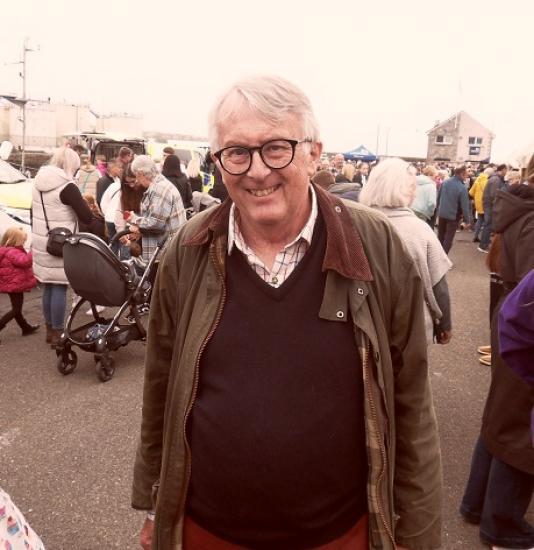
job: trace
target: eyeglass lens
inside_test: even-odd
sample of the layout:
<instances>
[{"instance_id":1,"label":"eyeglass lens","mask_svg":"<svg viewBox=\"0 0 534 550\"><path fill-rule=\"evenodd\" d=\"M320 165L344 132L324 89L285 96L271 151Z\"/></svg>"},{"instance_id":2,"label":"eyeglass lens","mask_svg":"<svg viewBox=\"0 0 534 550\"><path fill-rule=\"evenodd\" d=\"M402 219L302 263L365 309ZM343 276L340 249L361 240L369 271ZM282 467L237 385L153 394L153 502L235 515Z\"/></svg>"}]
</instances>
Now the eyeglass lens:
<instances>
[{"instance_id":1,"label":"eyeglass lens","mask_svg":"<svg viewBox=\"0 0 534 550\"><path fill-rule=\"evenodd\" d=\"M269 168L278 169L283 168L291 162L294 152L293 146L291 142L284 140L273 140L262 145L260 149L260 155L263 161ZM232 173L243 173L248 170L251 162L251 151L244 147L237 146L226 148L222 153L221 158L221 162L224 168Z\"/></svg>"}]
</instances>

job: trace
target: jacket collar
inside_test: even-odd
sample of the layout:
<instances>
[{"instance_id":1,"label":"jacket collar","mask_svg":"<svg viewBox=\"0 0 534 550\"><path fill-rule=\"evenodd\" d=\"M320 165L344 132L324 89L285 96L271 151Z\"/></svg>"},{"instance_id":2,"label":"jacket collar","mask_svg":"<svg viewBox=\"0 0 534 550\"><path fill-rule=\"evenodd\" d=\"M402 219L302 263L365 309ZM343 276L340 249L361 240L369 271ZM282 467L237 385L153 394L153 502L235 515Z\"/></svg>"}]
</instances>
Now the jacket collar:
<instances>
[{"instance_id":1,"label":"jacket collar","mask_svg":"<svg viewBox=\"0 0 534 550\"><path fill-rule=\"evenodd\" d=\"M364 250L360 235L356 228L349 212L342 200L314 185L317 196L318 206L325 223L327 235L326 250L323 265L323 271L332 270L349 279L365 281L372 281L373 279L369 263ZM228 197L222 204L206 216L196 234L182 244L185 246L201 246L222 236L227 239L230 210L232 202Z\"/></svg>"}]
</instances>

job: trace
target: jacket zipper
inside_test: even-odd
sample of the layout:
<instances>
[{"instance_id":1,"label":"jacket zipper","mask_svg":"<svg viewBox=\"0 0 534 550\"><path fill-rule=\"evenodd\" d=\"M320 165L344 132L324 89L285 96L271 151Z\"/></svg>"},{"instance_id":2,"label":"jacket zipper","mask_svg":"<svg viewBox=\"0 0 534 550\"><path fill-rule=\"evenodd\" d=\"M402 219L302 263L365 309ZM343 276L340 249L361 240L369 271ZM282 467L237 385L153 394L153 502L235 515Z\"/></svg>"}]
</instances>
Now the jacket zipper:
<instances>
[{"instance_id":1,"label":"jacket zipper","mask_svg":"<svg viewBox=\"0 0 534 550\"><path fill-rule=\"evenodd\" d=\"M191 399L184 417L183 428L185 446L186 450L187 466L186 477L184 487L184 495L180 506L185 516L185 506L192 468L191 462L191 453L189 444L187 440L187 423L196 398L198 388L199 372L199 366L202 354L205 348L218 327L226 299L226 287L224 278L218 266L213 250L210 250L210 256L215 266L218 275L221 281L223 291L215 318L209 332L203 342L200 348L195 365L195 369L193 389Z\"/></svg>"},{"instance_id":2,"label":"jacket zipper","mask_svg":"<svg viewBox=\"0 0 534 550\"><path fill-rule=\"evenodd\" d=\"M387 466L387 457L384 444L382 438L379 437L379 447L382 458L382 468L377 479L377 501L378 513L388 536L389 536L394 548L396 547L394 536L385 516L381 505L382 501L379 489L381 483ZM371 415L372 420L374 424L376 433L380 433L379 428L375 405L369 381L368 366L369 349L370 345L368 336L364 335L366 340L365 345L365 350L363 358L363 371L366 389L368 397Z\"/></svg>"}]
</instances>

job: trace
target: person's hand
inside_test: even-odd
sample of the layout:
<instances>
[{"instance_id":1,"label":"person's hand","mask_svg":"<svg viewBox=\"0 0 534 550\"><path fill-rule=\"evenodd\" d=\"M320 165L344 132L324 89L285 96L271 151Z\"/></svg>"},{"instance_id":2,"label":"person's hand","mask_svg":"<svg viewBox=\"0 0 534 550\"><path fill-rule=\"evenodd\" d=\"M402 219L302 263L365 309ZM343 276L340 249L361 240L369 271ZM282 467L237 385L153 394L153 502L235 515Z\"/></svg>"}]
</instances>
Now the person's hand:
<instances>
[{"instance_id":1,"label":"person's hand","mask_svg":"<svg viewBox=\"0 0 534 550\"><path fill-rule=\"evenodd\" d=\"M152 539L154 527L154 521L147 517L144 522L140 534L140 544L143 550L151 550L152 543Z\"/></svg>"},{"instance_id":2,"label":"person's hand","mask_svg":"<svg viewBox=\"0 0 534 550\"><path fill-rule=\"evenodd\" d=\"M133 224L132 223L129 227L130 231L131 231L135 233L139 233L140 231L139 227L137 225Z\"/></svg>"},{"instance_id":3,"label":"person's hand","mask_svg":"<svg viewBox=\"0 0 534 550\"><path fill-rule=\"evenodd\" d=\"M452 337L452 330L447 330L449 331L442 331L440 334L438 343L443 345L447 344L451 341Z\"/></svg>"}]
</instances>

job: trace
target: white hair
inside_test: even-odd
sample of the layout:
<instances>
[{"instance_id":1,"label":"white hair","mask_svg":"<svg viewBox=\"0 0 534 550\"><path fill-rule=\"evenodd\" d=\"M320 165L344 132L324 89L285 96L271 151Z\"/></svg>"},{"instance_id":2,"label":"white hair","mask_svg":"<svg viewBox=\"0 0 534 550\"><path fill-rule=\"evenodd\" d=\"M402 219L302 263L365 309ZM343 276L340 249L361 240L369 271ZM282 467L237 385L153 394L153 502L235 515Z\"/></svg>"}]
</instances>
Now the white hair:
<instances>
[{"instance_id":1,"label":"white hair","mask_svg":"<svg viewBox=\"0 0 534 550\"><path fill-rule=\"evenodd\" d=\"M295 115L299 120L302 126L303 136L295 136L300 139L311 138L313 142L320 141L319 128L310 102L307 96L295 85L283 78L274 76L256 76L243 79L233 84L216 102L210 112L208 120L209 139L212 151L216 151L220 148L219 135L221 125L229 119L237 115L244 108L250 109L274 124L279 124L289 115Z\"/></svg>"},{"instance_id":2,"label":"white hair","mask_svg":"<svg viewBox=\"0 0 534 550\"><path fill-rule=\"evenodd\" d=\"M150 156L146 155L140 155L136 156L131 165L131 171L135 174L140 173L146 176L147 178L152 179L159 174L156 164Z\"/></svg>"},{"instance_id":3,"label":"white hair","mask_svg":"<svg viewBox=\"0 0 534 550\"><path fill-rule=\"evenodd\" d=\"M413 193L415 186L415 175L414 168L400 158L392 158L380 162L371 172L369 177L360 194L359 198L359 202L367 206L383 208L392 208L405 207L410 205L413 198Z\"/></svg>"},{"instance_id":4,"label":"white hair","mask_svg":"<svg viewBox=\"0 0 534 550\"><path fill-rule=\"evenodd\" d=\"M57 149L54 153L49 162L49 165L58 167L64 171L68 178L73 178L80 165L80 158L76 152L69 147L64 146Z\"/></svg>"}]
</instances>

